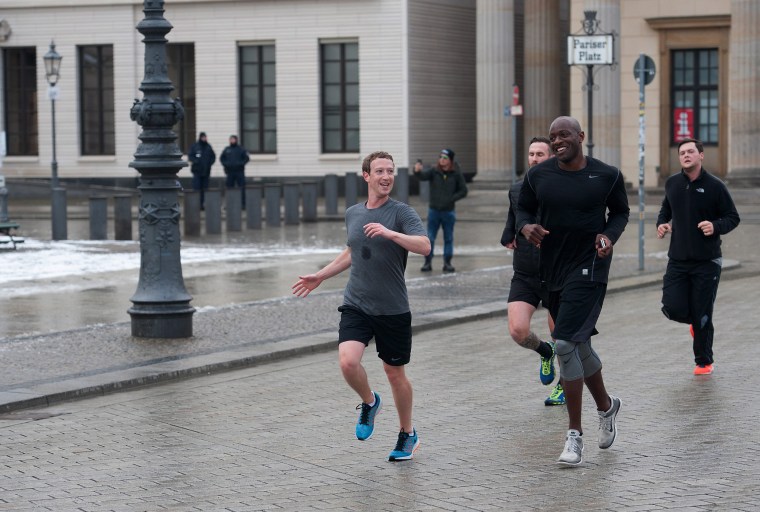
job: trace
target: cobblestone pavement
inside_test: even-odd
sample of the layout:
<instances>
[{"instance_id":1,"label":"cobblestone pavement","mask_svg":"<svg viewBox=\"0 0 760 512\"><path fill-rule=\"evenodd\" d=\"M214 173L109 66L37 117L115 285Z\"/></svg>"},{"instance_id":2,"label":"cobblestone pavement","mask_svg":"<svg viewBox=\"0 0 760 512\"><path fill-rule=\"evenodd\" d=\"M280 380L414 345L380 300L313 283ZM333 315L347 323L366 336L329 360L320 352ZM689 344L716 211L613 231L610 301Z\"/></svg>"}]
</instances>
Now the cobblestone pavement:
<instances>
[{"instance_id":1,"label":"cobblestone pavement","mask_svg":"<svg viewBox=\"0 0 760 512\"><path fill-rule=\"evenodd\" d=\"M417 334L409 373L415 388L415 421L422 445L413 461L392 464L384 460L396 440L397 420L388 385L373 351L368 351L364 361L375 389L386 398L374 438L361 443L352 436L358 399L341 379L334 352L311 354L245 369L42 408L7 413L0 421L0 510L39 511L475 510L735 510L759 510L760 434L757 425L758 354L752 345L760 277L727 278L720 286L716 309L716 373L708 377L694 377L688 326L667 321L658 310L660 292L656 284L608 295L594 343L603 360L608 390L622 398L618 439L608 451L595 446L597 419L589 395L584 403L585 463L579 468L562 468L554 464L564 443L566 408L542 405L548 389L538 384L538 357L507 340L504 317L460 323ZM537 314L533 328L545 334L545 314Z\"/></svg>"}]
</instances>

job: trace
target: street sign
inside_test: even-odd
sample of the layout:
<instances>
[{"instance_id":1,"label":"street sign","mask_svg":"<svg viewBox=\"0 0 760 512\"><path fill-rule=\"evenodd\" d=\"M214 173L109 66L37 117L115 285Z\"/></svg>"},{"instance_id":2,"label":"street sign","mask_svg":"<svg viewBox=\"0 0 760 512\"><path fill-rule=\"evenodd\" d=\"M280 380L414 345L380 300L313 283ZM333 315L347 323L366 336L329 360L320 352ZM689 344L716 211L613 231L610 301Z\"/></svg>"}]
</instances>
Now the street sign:
<instances>
[{"instance_id":1,"label":"street sign","mask_svg":"<svg viewBox=\"0 0 760 512\"><path fill-rule=\"evenodd\" d=\"M570 35L567 40L568 52L568 65L609 65L614 64L613 34L603 34L601 35Z\"/></svg>"},{"instance_id":2,"label":"street sign","mask_svg":"<svg viewBox=\"0 0 760 512\"><path fill-rule=\"evenodd\" d=\"M59 98L60 90L58 86L56 85L52 85L48 87L48 99L52 100L56 100Z\"/></svg>"},{"instance_id":3,"label":"street sign","mask_svg":"<svg viewBox=\"0 0 760 512\"><path fill-rule=\"evenodd\" d=\"M522 116L523 114L523 106L521 105L512 105L510 111L511 116Z\"/></svg>"},{"instance_id":4,"label":"street sign","mask_svg":"<svg viewBox=\"0 0 760 512\"><path fill-rule=\"evenodd\" d=\"M656 69L654 61L647 55L643 55L644 63L644 85L648 85L652 82L654 78L656 73ZM641 70L640 65L641 59L636 59L633 69L633 73L635 81L638 83L640 79L640 74Z\"/></svg>"}]
</instances>

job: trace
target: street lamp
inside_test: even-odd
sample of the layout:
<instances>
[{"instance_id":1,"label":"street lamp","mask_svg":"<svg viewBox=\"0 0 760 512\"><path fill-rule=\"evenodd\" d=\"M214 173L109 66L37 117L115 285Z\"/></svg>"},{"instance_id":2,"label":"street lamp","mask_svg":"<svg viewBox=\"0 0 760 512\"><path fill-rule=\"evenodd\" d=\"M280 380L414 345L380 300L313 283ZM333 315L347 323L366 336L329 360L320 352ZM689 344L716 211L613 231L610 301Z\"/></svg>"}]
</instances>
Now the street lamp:
<instances>
[{"instance_id":1,"label":"street lamp","mask_svg":"<svg viewBox=\"0 0 760 512\"><path fill-rule=\"evenodd\" d=\"M46 78L49 84L48 95L51 101L52 121L52 160L51 164L52 172L52 180L51 184L52 188L58 188L58 179L56 153L56 133L55 110L55 101L58 95L57 83L60 77L60 68L62 56L56 52L54 42L51 40L49 50L43 57L46 73Z\"/></svg>"},{"instance_id":2,"label":"street lamp","mask_svg":"<svg viewBox=\"0 0 760 512\"><path fill-rule=\"evenodd\" d=\"M164 0L143 0L144 19L137 24L137 31L145 37L144 78L139 88L144 93L142 101L136 99L130 111L130 118L142 127L135 158L129 165L140 173L139 235L141 252L140 273L137 289L131 300L134 306L129 309L133 336L145 338L186 338L192 336L192 316L196 309L189 305L192 298L185 289L180 258L180 210L178 193L181 187L177 177L178 170L187 165L176 142L177 137L171 128L184 117L184 110L179 100L170 97L173 86L168 74L168 65L166 57L167 34L173 27L164 17Z\"/></svg>"}]
</instances>

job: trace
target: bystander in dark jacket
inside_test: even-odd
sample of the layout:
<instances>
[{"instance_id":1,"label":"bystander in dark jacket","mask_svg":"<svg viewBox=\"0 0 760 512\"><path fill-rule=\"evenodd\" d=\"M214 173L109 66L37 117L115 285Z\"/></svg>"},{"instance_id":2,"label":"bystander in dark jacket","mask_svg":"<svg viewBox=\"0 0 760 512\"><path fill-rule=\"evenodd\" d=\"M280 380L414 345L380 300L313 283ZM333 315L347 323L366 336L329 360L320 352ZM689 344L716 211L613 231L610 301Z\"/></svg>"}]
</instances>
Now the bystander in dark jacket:
<instances>
[{"instance_id":1,"label":"bystander in dark jacket","mask_svg":"<svg viewBox=\"0 0 760 512\"><path fill-rule=\"evenodd\" d=\"M192 181L192 185L193 189L200 192L200 201L201 209L204 209L205 193L209 186L209 180L212 167L216 160L216 156L212 147L207 140L207 136L205 132L200 132L198 140L192 145L188 151L188 159L191 163Z\"/></svg>"}]
</instances>

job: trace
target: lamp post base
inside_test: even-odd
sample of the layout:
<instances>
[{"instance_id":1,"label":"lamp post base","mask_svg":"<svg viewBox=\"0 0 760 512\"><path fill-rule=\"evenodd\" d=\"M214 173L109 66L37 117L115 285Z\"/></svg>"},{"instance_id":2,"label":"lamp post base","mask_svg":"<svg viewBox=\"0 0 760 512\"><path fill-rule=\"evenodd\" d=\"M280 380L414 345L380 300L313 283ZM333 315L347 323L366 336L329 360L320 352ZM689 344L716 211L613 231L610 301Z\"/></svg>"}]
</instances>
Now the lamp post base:
<instances>
[{"instance_id":1,"label":"lamp post base","mask_svg":"<svg viewBox=\"0 0 760 512\"><path fill-rule=\"evenodd\" d=\"M193 326L192 317L196 309L189 306L169 309L158 306L150 306L136 305L128 310L131 317L131 331L133 337L150 338L188 338L193 336Z\"/></svg>"}]
</instances>

